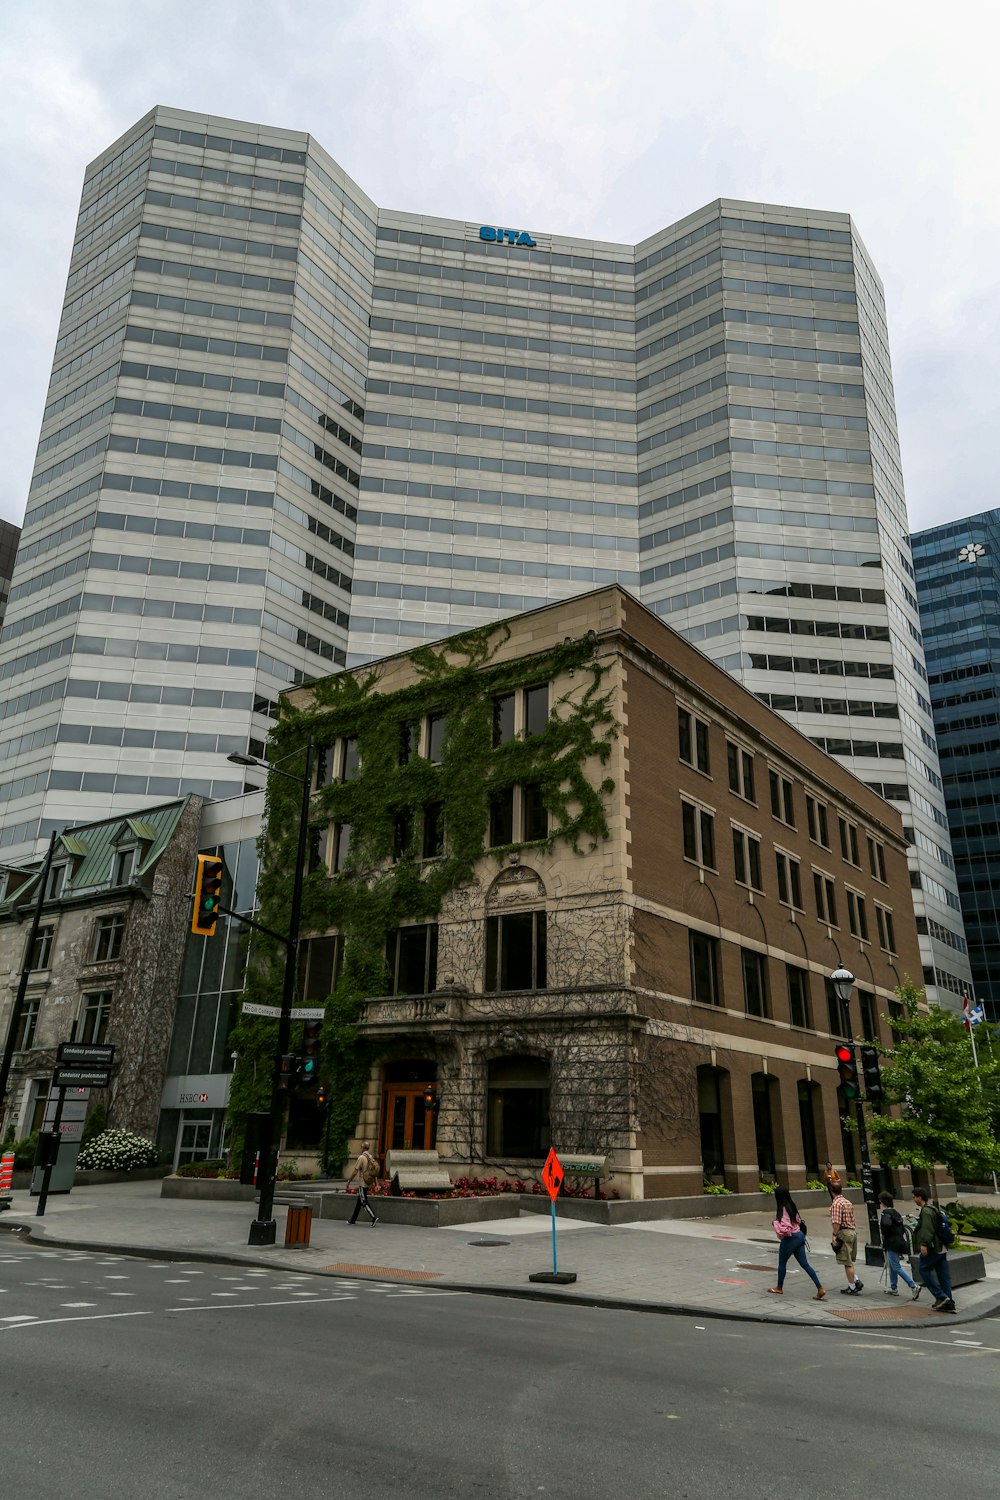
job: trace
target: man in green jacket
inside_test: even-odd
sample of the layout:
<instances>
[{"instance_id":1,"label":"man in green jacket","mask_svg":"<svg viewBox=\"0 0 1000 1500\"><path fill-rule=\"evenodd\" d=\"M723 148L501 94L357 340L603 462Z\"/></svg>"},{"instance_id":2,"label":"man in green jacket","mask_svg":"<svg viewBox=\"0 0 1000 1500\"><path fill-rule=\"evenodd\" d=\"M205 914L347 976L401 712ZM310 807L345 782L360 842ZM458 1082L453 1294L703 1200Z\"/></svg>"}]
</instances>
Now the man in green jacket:
<instances>
[{"instance_id":1,"label":"man in green jacket","mask_svg":"<svg viewBox=\"0 0 1000 1500\"><path fill-rule=\"evenodd\" d=\"M938 1217L936 1209L930 1205L926 1188L913 1188L913 1198L919 1210L917 1223L912 1233L913 1248L919 1256L921 1279L932 1295L934 1310L952 1313L956 1311L946 1250L938 1236Z\"/></svg>"}]
</instances>

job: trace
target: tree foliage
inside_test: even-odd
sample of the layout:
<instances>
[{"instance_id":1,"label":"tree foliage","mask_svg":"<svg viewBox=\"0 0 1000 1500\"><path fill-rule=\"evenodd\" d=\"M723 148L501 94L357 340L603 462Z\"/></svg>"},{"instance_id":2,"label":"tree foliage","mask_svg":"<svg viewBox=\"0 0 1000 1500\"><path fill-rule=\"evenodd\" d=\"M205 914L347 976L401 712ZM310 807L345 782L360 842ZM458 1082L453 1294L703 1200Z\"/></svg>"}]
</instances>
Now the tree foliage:
<instances>
[{"instance_id":1,"label":"tree foliage","mask_svg":"<svg viewBox=\"0 0 1000 1500\"><path fill-rule=\"evenodd\" d=\"M912 1167L932 1171L936 1163L944 1163L957 1179L974 1182L1000 1166L1000 1151L990 1104L997 1098L999 1065L989 1053L980 1056L979 1071L974 1067L970 1039L963 1023L954 1013L934 1006L924 1013L917 1007L922 992L909 981L897 990L903 1012L892 1017L893 1047L885 1050L882 1074L887 1104L899 1106L898 1114L872 1114L869 1127L880 1160L887 1165Z\"/></svg>"}]
</instances>

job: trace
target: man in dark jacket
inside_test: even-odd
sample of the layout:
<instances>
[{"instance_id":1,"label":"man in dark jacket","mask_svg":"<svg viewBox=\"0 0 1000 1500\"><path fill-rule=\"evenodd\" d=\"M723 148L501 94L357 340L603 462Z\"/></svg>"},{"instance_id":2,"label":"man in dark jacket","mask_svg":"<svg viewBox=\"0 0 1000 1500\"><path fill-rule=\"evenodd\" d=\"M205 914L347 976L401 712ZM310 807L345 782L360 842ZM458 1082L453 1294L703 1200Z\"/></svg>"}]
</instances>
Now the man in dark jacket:
<instances>
[{"instance_id":1,"label":"man in dark jacket","mask_svg":"<svg viewBox=\"0 0 1000 1500\"><path fill-rule=\"evenodd\" d=\"M946 1250L938 1236L938 1218L936 1209L931 1206L926 1189L914 1187L913 1198L919 1210L918 1220L912 1234L914 1250L919 1254L921 1278L933 1297L933 1310L952 1313L956 1311Z\"/></svg>"},{"instance_id":2,"label":"man in dark jacket","mask_svg":"<svg viewBox=\"0 0 1000 1500\"><path fill-rule=\"evenodd\" d=\"M903 1267L901 1257L909 1253L904 1223L901 1216L894 1206L892 1196L886 1190L878 1194L881 1211L879 1225L886 1266L889 1274L889 1284L887 1295L899 1296L897 1282L900 1277L910 1290L914 1301L918 1299L922 1288L915 1283Z\"/></svg>"}]
</instances>

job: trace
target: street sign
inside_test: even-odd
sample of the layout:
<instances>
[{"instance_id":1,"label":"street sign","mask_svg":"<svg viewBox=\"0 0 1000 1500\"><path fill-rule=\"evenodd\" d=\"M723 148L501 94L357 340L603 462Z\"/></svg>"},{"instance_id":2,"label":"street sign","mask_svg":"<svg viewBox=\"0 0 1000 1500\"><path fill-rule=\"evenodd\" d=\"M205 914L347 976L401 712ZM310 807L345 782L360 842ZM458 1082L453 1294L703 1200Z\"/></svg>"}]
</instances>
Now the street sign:
<instances>
[{"instance_id":1,"label":"street sign","mask_svg":"<svg viewBox=\"0 0 1000 1500\"><path fill-rule=\"evenodd\" d=\"M326 1013L324 1008L300 1008L291 1010L291 1018L293 1022L298 1021L324 1021Z\"/></svg>"},{"instance_id":2,"label":"street sign","mask_svg":"<svg viewBox=\"0 0 1000 1500\"><path fill-rule=\"evenodd\" d=\"M57 1050L57 1062L61 1064L79 1065L102 1068L108 1068L112 1065L115 1055L115 1046L111 1044L87 1044L68 1042L61 1042Z\"/></svg>"},{"instance_id":3,"label":"street sign","mask_svg":"<svg viewBox=\"0 0 1000 1500\"><path fill-rule=\"evenodd\" d=\"M564 1172L553 1147L551 1148L541 1173L543 1182L553 1203L558 1195L563 1182Z\"/></svg>"},{"instance_id":4,"label":"street sign","mask_svg":"<svg viewBox=\"0 0 1000 1500\"><path fill-rule=\"evenodd\" d=\"M107 1088L110 1082L110 1073L103 1069L90 1069L70 1067L56 1067L52 1077L52 1090L74 1087L91 1088Z\"/></svg>"},{"instance_id":5,"label":"street sign","mask_svg":"<svg viewBox=\"0 0 1000 1500\"><path fill-rule=\"evenodd\" d=\"M241 1008L244 1014L263 1016L278 1019L281 1015L281 1008L277 1007L244 1002ZM291 1021L325 1020L325 1008L299 1008L290 1011Z\"/></svg>"}]
</instances>

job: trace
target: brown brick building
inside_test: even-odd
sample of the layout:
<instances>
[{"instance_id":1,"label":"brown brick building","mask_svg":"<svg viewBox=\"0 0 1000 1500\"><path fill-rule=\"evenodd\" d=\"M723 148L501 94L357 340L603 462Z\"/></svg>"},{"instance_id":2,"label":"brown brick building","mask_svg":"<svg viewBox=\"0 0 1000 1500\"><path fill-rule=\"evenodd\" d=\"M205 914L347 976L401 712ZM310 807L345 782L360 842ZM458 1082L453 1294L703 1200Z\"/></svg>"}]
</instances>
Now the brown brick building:
<instances>
[{"instance_id":1,"label":"brown brick building","mask_svg":"<svg viewBox=\"0 0 1000 1500\"><path fill-rule=\"evenodd\" d=\"M417 651L378 663L372 692L400 704L401 755L420 763L421 802L407 802L405 769L384 780L394 847L351 870L364 831L322 811L375 771L376 747L340 713L338 736L324 742L330 699L316 684L288 695L322 745L314 813L323 830L312 861L319 881L388 879L403 859L425 880L445 857L460 809L483 805L483 839L470 875L446 891L434 916L387 933L387 994L366 999L358 1028L376 1052L356 1131L387 1148L432 1145L455 1168L526 1170L549 1149L607 1153L616 1189L632 1197L697 1193L706 1177L743 1191L755 1188L762 1172L801 1188L829 1160L854 1172L855 1138L842 1132L833 1048L843 1026L827 977L842 962L857 976L851 1016L856 1036L885 1040L894 987L920 967L901 820L893 809L622 590L611 587L512 618L488 629L475 672L465 674L461 715L435 711L435 674ZM303 998L313 1003L329 993L342 960L342 935L319 922L304 944ZM607 707L579 765L604 808L601 835L583 836L579 813L591 804L568 772L576 717L600 699ZM480 763L461 747L478 693L491 699L492 756ZM548 767L529 759L534 738L554 747Z\"/></svg>"}]
</instances>

